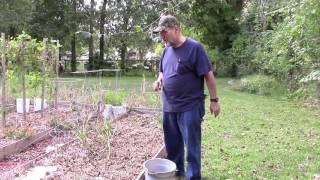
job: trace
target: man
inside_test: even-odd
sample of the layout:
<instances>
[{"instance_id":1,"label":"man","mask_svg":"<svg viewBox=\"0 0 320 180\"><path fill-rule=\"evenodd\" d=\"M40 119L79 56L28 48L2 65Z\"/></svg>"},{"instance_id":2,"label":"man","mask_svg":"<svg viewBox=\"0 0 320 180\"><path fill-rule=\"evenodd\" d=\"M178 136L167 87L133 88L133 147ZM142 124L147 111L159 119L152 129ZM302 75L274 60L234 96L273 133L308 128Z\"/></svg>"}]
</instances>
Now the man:
<instances>
[{"instance_id":1,"label":"man","mask_svg":"<svg viewBox=\"0 0 320 180\"><path fill-rule=\"evenodd\" d=\"M220 111L216 89L216 85L211 64L205 51L200 43L190 38L187 38L182 35L179 21L173 15L168 15L161 18L158 25L154 32L160 33L160 36L166 45L160 63L160 70L158 78L153 84L153 90L158 91L163 86L162 98L163 100L163 125L165 146L168 154L167 158L175 162L177 166L177 176L185 176L187 180L191 180L201 179L201 122L204 115L204 78L209 91L211 103L210 110L217 117ZM187 171L185 174L184 165L184 144L186 145L187 153Z\"/></svg>"}]
</instances>

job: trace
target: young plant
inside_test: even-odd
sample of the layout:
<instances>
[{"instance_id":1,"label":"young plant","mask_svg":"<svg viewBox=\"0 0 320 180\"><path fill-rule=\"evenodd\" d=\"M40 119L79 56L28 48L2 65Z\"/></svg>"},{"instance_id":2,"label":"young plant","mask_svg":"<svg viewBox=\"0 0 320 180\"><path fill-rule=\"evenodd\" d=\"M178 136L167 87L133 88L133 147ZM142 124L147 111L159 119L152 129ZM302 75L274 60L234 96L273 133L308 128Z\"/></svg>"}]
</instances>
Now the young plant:
<instances>
[{"instance_id":1,"label":"young plant","mask_svg":"<svg viewBox=\"0 0 320 180\"><path fill-rule=\"evenodd\" d=\"M60 120L55 117L54 117L50 119L49 123L50 127L54 128L59 131L69 130L73 127L72 126L61 119Z\"/></svg>"},{"instance_id":2,"label":"young plant","mask_svg":"<svg viewBox=\"0 0 320 180\"><path fill-rule=\"evenodd\" d=\"M87 146L87 129L85 124L83 124L77 131L76 135L81 144L85 147Z\"/></svg>"},{"instance_id":3,"label":"young plant","mask_svg":"<svg viewBox=\"0 0 320 180\"><path fill-rule=\"evenodd\" d=\"M25 138L32 136L33 132L31 128L6 128L4 131L5 137L7 137L11 139L15 139L13 140Z\"/></svg>"},{"instance_id":4,"label":"young plant","mask_svg":"<svg viewBox=\"0 0 320 180\"><path fill-rule=\"evenodd\" d=\"M98 130L99 135L101 139L104 143L107 149L107 158L109 158L111 153L111 142L112 132L112 128L110 119L105 119L103 123L102 128L101 126Z\"/></svg>"}]
</instances>

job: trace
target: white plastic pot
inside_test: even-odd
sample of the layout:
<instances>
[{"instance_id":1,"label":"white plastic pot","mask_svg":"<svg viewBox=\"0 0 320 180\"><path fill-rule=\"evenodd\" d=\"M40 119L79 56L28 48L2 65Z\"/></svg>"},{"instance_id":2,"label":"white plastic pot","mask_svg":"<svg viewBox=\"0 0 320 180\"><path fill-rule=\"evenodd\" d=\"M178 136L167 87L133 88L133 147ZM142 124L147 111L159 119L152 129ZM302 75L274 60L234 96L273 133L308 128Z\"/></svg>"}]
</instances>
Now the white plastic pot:
<instances>
[{"instance_id":1,"label":"white plastic pot","mask_svg":"<svg viewBox=\"0 0 320 180\"><path fill-rule=\"evenodd\" d=\"M128 112L128 109L126 107L122 106L112 106L112 110L114 117L114 118L118 118L122 116Z\"/></svg>"},{"instance_id":2,"label":"white plastic pot","mask_svg":"<svg viewBox=\"0 0 320 180\"><path fill-rule=\"evenodd\" d=\"M105 108L103 113L103 117L106 119L112 119L113 117L112 105L108 104L105 104Z\"/></svg>"},{"instance_id":3,"label":"white plastic pot","mask_svg":"<svg viewBox=\"0 0 320 180\"><path fill-rule=\"evenodd\" d=\"M41 98L34 98L34 111L40 111L41 109ZM46 109L47 105L45 98L44 101L44 109Z\"/></svg>"},{"instance_id":4,"label":"white plastic pot","mask_svg":"<svg viewBox=\"0 0 320 180\"><path fill-rule=\"evenodd\" d=\"M16 107L17 113L23 113L23 98L17 98L16 101ZM26 110L26 112L29 112L30 104L30 99L26 98L25 101L26 99L26 106L25 104Z\"/></svg>"}]
</instances>

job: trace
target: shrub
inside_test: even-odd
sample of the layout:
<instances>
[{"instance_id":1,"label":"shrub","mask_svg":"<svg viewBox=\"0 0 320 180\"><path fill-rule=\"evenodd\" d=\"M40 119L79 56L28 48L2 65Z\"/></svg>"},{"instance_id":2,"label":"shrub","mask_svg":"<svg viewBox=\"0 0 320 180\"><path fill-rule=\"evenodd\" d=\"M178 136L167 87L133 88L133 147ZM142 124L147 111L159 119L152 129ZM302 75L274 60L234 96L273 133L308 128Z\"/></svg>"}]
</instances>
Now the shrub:
<instances>
[{"instance_id":1,"label":"shrub","mask_svg":"<svg viewBox=\"0 0 320 180\"><path fill-rule=\"evenodd\" d=\"M269 76L261 75L250 75L252 76L248 76L232 83L232 89L242 91L248 92L254 94L263 95L267 95L278 94L280 90L281 91L284 90L284 86L283 86L274 78Z\"/></svg>"},{"instance_id":2,"label":"shrub","mask_svg":"<svg viewBox=\"0 0 320 180\"><path fill-rule=\"evenodd\" d=\"M308 75L303 77L299 82L300 83L299 85L300 87L296 90L292 92L291 92L286 96L290 99L305 99L303 100L312 99L320 99L320 70L315 70L308 74Z\"/></svg>"},{"instance_id":3,"label":"shrub","mask_svg":"<svg viewBox=\"0 0 320 180\"><path fill-rule=\"evenodd\" d=\"M126 97L127 96L125 92L119 91L113 91L107 90L109 91L106 91L104 98L106 104L117 105L121 105L124 100Z\"/></svg>"}]
</instances>

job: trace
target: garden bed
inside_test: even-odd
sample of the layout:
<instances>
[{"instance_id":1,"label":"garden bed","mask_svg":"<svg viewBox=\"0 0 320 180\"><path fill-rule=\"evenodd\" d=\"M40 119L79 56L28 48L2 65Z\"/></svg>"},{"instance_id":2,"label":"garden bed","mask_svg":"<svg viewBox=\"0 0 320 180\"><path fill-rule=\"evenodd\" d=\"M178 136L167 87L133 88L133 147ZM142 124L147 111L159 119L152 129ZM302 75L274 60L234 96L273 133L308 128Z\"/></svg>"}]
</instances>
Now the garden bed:
<instances>
[{"instance_id":1,"label":"garden bed","mask_svg":"<svg viewBox=\"0 0 320 180\"><path fill-rule=\"evenodd\" d=\"M41 112L30 112L26 114L27 119L25 122L23 119L23 114L18 113L14 112L9 113L6 118L6 128L0 128L0 147L3 147L18 141L20 139L26 138L49 129L62 119L65 122L77 118L77 112L73 111L69 108L65 106L58 109L59 110L51 109L46 109L44 113L44 117L41 117Z\"/></svg>"},{"instance_id":2,"label":"garden bed","mask_svg":"<svg viewBox=\"0 0 320 180\"><path fill-rule=\"evenodd\" d=\"M46 178L51 177L55 179L70 179L83 178L87 179L99 177L103 179L135 179L143 168L142 166L144 161L153 157L162 146L163 142L159 119L159 113L143 113L131 112L127 117L111 121L111 125L112 135L108 141L102 137L97 128L105 126L104 121L87 121L86 140L83 142L83 137L79 136L79 129L73 129L64 132L62 136L54 137L32 146L22 153L8 157L2 164L3 173L9 178L20 173L18 168L15 172L14 170L17 165L21 165L46 153L45 150L49 145L53 146L59 144L63 144L74 140L74 141L47 155L32 162L33 166L52 166L56 168L56 171L46 174ZM10 173L6 172L4 166L10 167L12 169ZM21 177L28 176L26 171Z\"/></svg>"}]
</instances>

